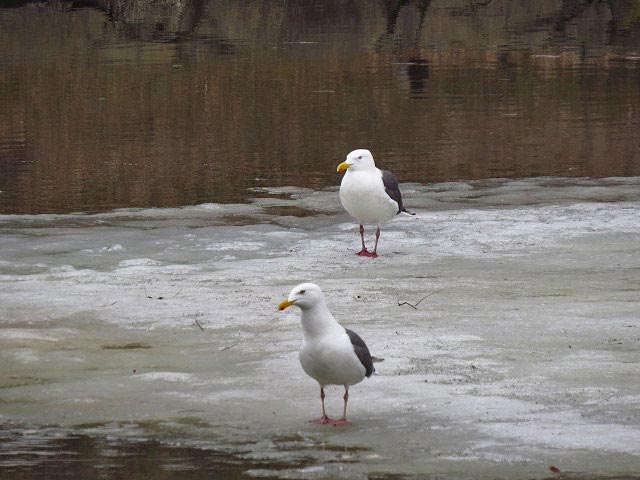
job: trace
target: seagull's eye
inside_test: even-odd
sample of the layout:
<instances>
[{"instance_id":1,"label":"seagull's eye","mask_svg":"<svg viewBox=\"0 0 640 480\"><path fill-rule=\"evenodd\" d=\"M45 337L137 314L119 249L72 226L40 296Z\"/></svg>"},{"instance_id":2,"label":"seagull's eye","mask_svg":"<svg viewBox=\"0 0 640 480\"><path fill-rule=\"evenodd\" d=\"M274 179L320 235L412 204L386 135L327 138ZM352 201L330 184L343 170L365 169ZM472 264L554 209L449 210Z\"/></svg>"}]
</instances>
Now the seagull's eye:
<instances>
[{"instance_id":1,"label":"seagull's eye","mask_svg":"<svg viewBox=\"0 0 640 480\"><path fill-rule=\"evenodd\" d=\"M301 294L305 294L305 290L302 290L298 293Z\"/></svg>"},{"instance_id":2,"label":"seagull's eye","mask_svg":"<svg viewBox=\"0 0 640 480\"><path fill-rule=\"evenodd\" d=\"M359 160L363 158L362 156L359 156L357 157Z\"/></svg>"}]
</instances>

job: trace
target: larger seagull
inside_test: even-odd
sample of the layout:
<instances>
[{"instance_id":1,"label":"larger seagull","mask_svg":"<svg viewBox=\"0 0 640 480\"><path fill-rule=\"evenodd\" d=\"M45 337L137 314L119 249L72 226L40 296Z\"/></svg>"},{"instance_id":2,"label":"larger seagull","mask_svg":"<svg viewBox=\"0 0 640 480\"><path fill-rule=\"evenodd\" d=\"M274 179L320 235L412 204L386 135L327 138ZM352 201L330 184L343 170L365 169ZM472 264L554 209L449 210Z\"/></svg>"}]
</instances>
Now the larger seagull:
<instances>
[{"instance_id":1,"label":"larger seagull","mask_svg":"<svg viewBox=\"0 0 640 480\"><path fill-rule=\"evenodd\" d=\"M318 285L311 283L303 283L293 288L287 300L280 303L278 309L283 310L293 305L301 308L301 317L303 340L299 354L299 359L304 371L319 383L322 406L322 416L310 422L339 426L351 424L346 417L349 387L360 382L366 377L370 377L374 371L373 359L364 341L354 332L341 326L335 319L327 307L323 292ZM324 389L327 385L341 385L345 387L343 417L337 421L327 417L324 402L325 396Z\"/></svg>"},{"instance_id":2,"label":"larger seagull","mask_svg":"<svg viewBox=\"0 0 640 480\"><path fill-rule=\"evenodd\" d=\"M404 207L397 180L390 171L377 169L371 151L364 149L353 150L348 154L346 160L338 165L337 172L347 170L342 180L339 193L341 202L346 211L357 220L360 225L362 248L357 255L377 258L377 247L380 235L380 225L389 221L402 212L412 215L415 213L407 211ZM364 235L364 224L372 224L376 225L375 243L373 251L369 252L365 246Z\"/></svg>"}]
</instances>

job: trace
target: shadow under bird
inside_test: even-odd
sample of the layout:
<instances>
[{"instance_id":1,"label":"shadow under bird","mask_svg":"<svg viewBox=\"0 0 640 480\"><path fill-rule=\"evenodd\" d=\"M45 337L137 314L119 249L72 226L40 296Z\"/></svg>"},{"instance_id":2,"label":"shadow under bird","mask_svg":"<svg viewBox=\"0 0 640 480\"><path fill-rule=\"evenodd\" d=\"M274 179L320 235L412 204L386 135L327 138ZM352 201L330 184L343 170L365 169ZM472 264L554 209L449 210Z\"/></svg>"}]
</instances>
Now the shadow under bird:
<instances>
[{"instance_id":1,"label":"shadow under bird","mask_svg":"<svg viewBox=\"0 0 640 480\"><path fill-rule=\"evenodd\" d=\"M404 208L401 194L396 177L391 172L377 168L370 150L359 149L348 153L346 160L337 166L337 172L347 170L342 179L339 193L341 202L346 211L357 220L360 225L362 248L356 255L377 258L377 247L380 234L380 225L389 221L401 213L416 215ZM369 252L366 248L364 238L364 224L372 224L376 225L375 243L373 251Z\"/></svg>"},{"instance_id":2,"label":"shadow under bird","mask_svg":"<svg viewBox=\"0 0 640 480\"><path fill-rule=\"evenodd\" d=\"M322 405L322 416L310 422L336 426L351 425L347 418L347 404L349 396L349 387L360 382L366 377L370 377L375 370L373 362L383 360L372 357L367 346L360 336L339 324L328 309L323 292L318 285L311 283L303 283L293 288L287 300L280 303L278 309L283 310L293 305L300 307L303 339L299 354L299 359L304 371L320 384L320 397ZM326 414L324 401L325 397L324 388L329 385L341 385L345 387L343 416L338 420L331 419Z\"/></svg>"}]
</instances>

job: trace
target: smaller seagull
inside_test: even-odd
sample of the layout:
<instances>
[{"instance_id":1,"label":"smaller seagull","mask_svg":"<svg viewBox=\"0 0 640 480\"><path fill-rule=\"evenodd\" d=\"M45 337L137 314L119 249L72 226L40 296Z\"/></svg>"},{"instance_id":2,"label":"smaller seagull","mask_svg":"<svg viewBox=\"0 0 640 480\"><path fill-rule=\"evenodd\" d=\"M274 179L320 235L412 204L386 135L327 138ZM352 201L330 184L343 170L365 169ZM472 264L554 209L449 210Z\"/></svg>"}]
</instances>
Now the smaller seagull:
<instances>
[{"instance_id":1,"label":"smaller seagull","mask_svg":"<svg viewBox=\"0 0 640 480\"><path fill-rule=\"evenodd\" d=\"M376 167L371 152L365 149L360 149L350 152L347 156L346 161L338 164L337 171L347 170L342 180L339 193L341 202L346 211L360 223L360 232L362 244L362 250L356 255L377 258L377 247L380 234L380 225L391 220L400 213L415 215L404 208L401 194L397 180L393 174L386 170L381 170ZM373 252L369 252L366 248L364 238L364 223L377 225Z\"/></svg>"},{"instance_id":2,"label":"smaller seagull","mask_svg":"<svg viewBox=\"0 0 640 480\"><path fill-rule=\"evenodd\" d=\"M360 382L366 377L370 377L375 370L372 362L383 359L373 359L364 341L354 332L341 326L332 315L327 306L323 292L318 285L311 283L303 283L293 288L287 300L280 303L278 309L283 310L292 305L298 306L301 310L301 316L303 339L299 355L299 359L304 371L320 384L320 397L322 404L322 416L310 422L336 426L351 425L346 416L349 387ZM324 389L327 385L341 385L345 387L343 417L337 421L327 417L324 402L325 396Z\"/></svg>"}]
</instances>

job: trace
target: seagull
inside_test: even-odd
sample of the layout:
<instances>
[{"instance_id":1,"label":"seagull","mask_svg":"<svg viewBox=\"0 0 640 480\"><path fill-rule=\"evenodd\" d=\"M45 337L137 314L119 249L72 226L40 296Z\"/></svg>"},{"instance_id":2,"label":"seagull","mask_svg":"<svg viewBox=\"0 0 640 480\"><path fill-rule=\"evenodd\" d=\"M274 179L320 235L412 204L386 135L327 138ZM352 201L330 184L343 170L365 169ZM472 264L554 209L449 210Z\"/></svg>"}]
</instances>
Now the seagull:
<instances>
[{"instance_id":1,"label":"seagull","mask_svg":"<svg viewBox=\"0 0 640 480\"><path fill-rule=\"evenodd\" d=\"M337 166L337 171L347 170L342 179L339 193L341 202L346 211L360 223L360 232L362 244L362 249L356 255L377 258L377 247L380 234L380 225L394 218L397 214L404 213L415 215L404 208L397 180L391 172L376 168L373 157L370 151L365 149L357 149L348 154L346 160ZM377 225L374 250L370 252L365 248L364 233L364 223Z\"/></svg>"},{"instance_id":2,"label":"seagull","mask_svg":"<svg viewBox=\"0 0 640 480\"><path fill-rule=\"evenodd\" d=\"M372 357L366 344L356 333L341 326L332 315L327 306L323 292L318 285L311 283L302 283L291 290L288 299L279 304L280 311L294 305L301 309L301 316L303 339L299 355L299 359L304 371L320 384L320 397L322 404L322 416L310 422L338 426L343 426L352 424L347 419L347 404L349 396L349 387L360 382L366 377L370 377L374 371L373 361L383 361ZM338 420L333 420L327 416L324 403L325 396L324 389L327 385L341 385L345 387L343 416Z\"/></svg>"}]
</instances>

